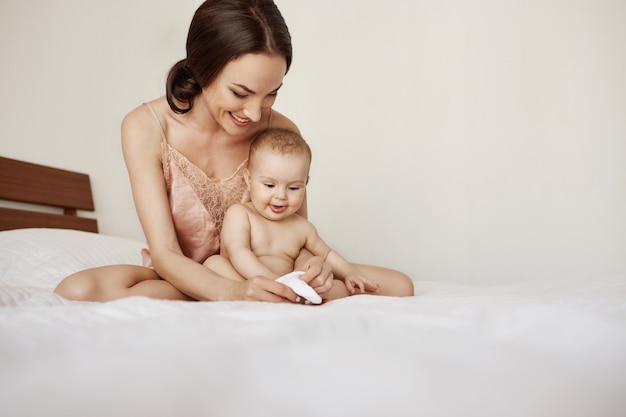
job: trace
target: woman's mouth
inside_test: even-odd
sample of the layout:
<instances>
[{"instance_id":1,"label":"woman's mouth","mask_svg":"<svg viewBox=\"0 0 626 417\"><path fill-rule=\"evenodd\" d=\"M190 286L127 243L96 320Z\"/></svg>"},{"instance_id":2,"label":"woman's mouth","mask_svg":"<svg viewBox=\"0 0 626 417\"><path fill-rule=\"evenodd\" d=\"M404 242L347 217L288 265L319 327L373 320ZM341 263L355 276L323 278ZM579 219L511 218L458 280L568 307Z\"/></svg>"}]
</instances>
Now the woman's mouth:
<instances>
[{"instance_id":1,"label":"woman's mouth","mask_svg":"<svg viewBox=\"0 0 626 417\"><path fill-rule=\"evenodd\" d=\"M229 112L231 119L235 125L242 127L249 125L251 122L251 120L247 118L243 118L238 116L231 112Z\"/></svg>"}]
</instances>

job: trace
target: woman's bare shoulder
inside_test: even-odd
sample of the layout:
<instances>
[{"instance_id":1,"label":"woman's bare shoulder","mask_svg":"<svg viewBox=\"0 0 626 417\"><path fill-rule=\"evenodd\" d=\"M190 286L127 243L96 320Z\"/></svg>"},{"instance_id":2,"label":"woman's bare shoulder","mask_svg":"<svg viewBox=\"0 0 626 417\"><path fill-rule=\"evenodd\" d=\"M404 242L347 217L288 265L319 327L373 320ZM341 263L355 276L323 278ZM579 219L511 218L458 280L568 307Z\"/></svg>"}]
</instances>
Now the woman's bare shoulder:
<instances>
[{"instance_id":1,"label":"woman's bare shoulder","mask_svg":"<svg viewBox=\"0 0 626 417\"><path fill-rule=\"evenodd\" d=\"M161 130L157 121L147 105L142 104L132 110L123 118L121 127L122 133L122 143L124 149L139 147L147 147L160 152L161 135ZM158 114L161 98L150 102Z\"/></svg>"},{"instance_id":2,"label":"woman's bare shoulder","mask_svg":"<svg viewBox=\"0 0 626 417\"><path fill-rule=\"evenodd\" d=\"M122 126L128 126L130 127L138 125L141 127L148 128L154 125L154 116L148 106L153 107L158 115L165 99L163 97L149 102L143 103L133 109L125 115L122 122Z\"/></svg>"},{"instance_id":3,"label":"woman's bare shoulder","mask_svg":"<svg viewBox=\"0 0 626 417\"><path fill-rule=\"evenodd\" d=\"M272 116L270 124L270 127L288 129L300 133L300 132L296 124L287 117L281 113L275 110L272 110Z\"/></svg>"}]
</instances>

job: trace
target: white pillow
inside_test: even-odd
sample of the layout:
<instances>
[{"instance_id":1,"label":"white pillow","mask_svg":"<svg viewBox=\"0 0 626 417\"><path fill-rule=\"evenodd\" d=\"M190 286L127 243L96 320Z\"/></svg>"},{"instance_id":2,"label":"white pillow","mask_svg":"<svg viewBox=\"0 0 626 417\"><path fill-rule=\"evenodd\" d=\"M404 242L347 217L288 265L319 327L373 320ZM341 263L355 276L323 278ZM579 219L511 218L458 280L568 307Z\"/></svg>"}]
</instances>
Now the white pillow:
<instances>
[{"instance_id":1,"label":"white pillow","mask_svg":"<svg viewBox=\"0 0 626 417\"><path fill-rule=\"evenodd\" d=\"M141 264L141 249L145 244L134 240L74 230L59 229L33 228L4 231L0 231L0 286L28 286L51 290L65 277L77 271L99 266L117 264Z\"/></svg>"}]
</instances>

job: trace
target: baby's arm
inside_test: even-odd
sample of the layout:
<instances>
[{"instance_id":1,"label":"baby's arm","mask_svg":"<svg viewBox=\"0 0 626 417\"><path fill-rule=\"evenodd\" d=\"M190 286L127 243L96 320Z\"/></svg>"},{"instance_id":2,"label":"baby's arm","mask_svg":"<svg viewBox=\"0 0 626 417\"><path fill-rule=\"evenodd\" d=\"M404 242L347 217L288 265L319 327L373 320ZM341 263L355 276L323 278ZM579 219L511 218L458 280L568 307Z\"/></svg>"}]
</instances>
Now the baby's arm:
<instances>
[{"instance_id":1,"label":"baby's arm","mask_svg":"<svg viewBox=\"0 0 626 417\"><path fill-rule=\"evenodd\" d=\"M366 291L377 292L380 288L379 284L376 283L359 274L353 266L348 262L337 252L331 249L326 259L326 260L331 266L334 271L343 279L347 289L352 295L354 293L357 286L363 294Z\"/></svg>"},{"instance_id":2,"label":"baby's arm","mask_svg":"<svg viewBox=\"0 0 626 417\"><path fill-rule=\"evenodd\" d=\"M377 292L380 286L357 273L355 268L342 256L327 245L317 232L314 226L308 221L305 247L315 255L324 257L325 261L330 265L334 273L343 279L347 289L351 294L355 294L355 286L359 288L363 294L366 290Z\"/></svg>"},{"instance_id":3,"label":"baby's arm","mask_svg":"<svg viewBox=\"0 0 626 417\"><path fill-rule=\"evenodd\" d=\"M251 249L250 236L251 226L247 211L243 205L235 204L228 208L225 214L221 234L221 241L220 254L229 260L233 266L241 276L247 279L260 275L269 278L274 279L278 277L263 264L258 259Z\"/></svg>"}]
</instances>

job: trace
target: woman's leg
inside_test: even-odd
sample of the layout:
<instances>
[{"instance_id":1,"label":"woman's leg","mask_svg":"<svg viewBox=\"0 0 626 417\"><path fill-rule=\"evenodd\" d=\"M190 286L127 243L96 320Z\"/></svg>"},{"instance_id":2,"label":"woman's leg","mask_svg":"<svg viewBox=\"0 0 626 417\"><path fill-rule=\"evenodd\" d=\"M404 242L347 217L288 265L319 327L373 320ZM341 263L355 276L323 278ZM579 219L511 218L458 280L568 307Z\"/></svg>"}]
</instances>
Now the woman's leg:
<instances>
[{"instance_id":1,"label":"woman's leg","mask_svg":"<svg viewBox=\"0 0 626 417\"><path fill-rule=\"evenodd\" d=\"M87 301L106 301L138 295L159 299L188 300L193 300L181 292L168 282L159 278L157 274L151 269L134 265L111 265L80 271L69 276L59 283L55 290L56 293L70 300Z\"/></svg>"},{"instance_id":2,"label":"woman's leg","mask_svg":"<svg viewBox=\"0 0 626 417\"><path fill-rule=\"evenodd\" d=\"M363 276L380 285L379 291L374 294L389 296L414 296L414 286L412 280L405 274L401 272L377 266L358 264L352 264ZM356 290L355 295L359 294L360 290Z\"/></svg>"}]
</instances>

